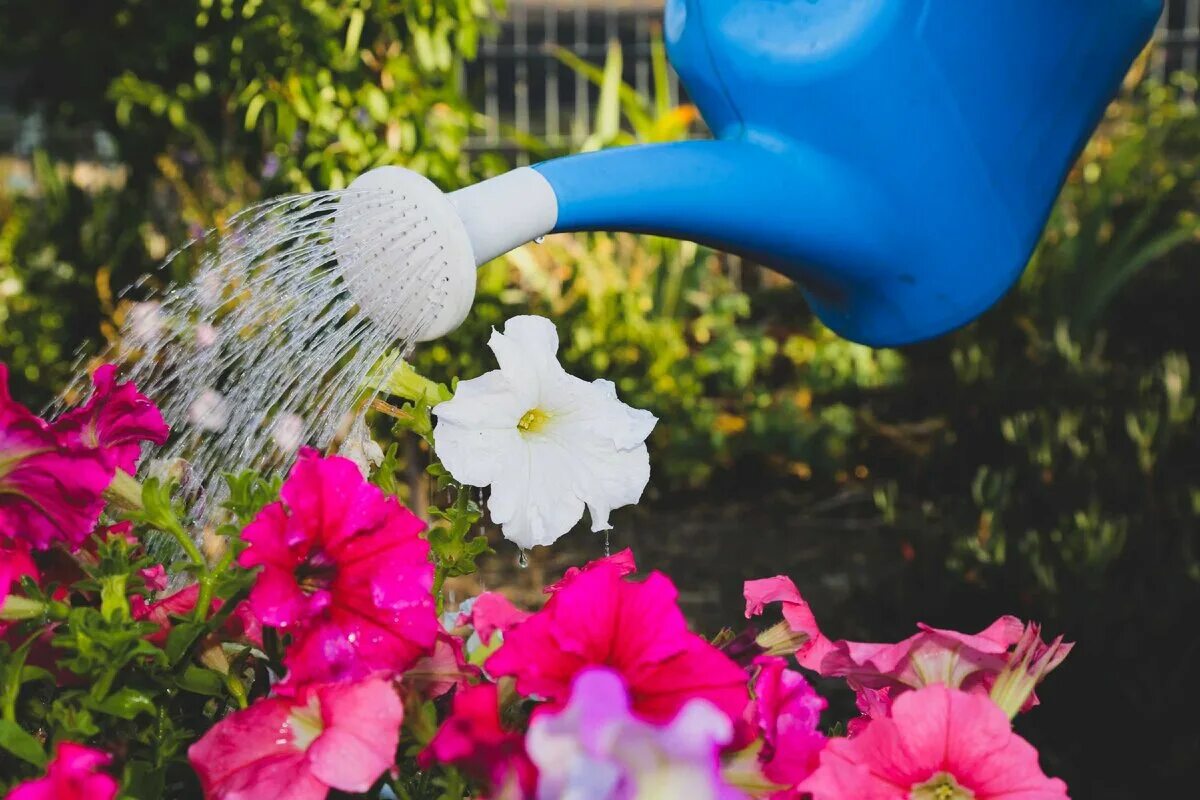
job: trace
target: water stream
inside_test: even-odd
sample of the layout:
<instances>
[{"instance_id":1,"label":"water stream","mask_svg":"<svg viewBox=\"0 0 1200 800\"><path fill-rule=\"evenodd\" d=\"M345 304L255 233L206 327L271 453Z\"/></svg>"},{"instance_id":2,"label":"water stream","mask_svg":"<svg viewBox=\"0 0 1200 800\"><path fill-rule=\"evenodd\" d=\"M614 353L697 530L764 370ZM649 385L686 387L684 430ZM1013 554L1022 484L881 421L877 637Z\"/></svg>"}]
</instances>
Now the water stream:
<instances>
[{"instance_id":1,"label":"water stream","mask_svg":"<svg viewBox=\"0 0 1200 800\"><path fill-rule=\"evenodd\" d=\"M124 365L123 372L160 405L173 435L155 457L186 460L195 499L211 508L222 492L221 473L248 468L275 469L286 467L302 444L325 448L362 433L362 412L374 393L365 386L374 370L383 374L411 349L441 308L439 251L421 246L434 235L420 209L386 192L347 190L277 198L245 209L222 227L172 253L159 269L160 275L191 274L191 279L148 294L123 321L120 338L108 358ZM385 311L361 312L342 274L349 264L360 294L363 280L386 298ZM146 277L130 290L144 295L152 279ZM334 226L338 226L339 250L334 247Z\"/></svg>"}]
</instances>

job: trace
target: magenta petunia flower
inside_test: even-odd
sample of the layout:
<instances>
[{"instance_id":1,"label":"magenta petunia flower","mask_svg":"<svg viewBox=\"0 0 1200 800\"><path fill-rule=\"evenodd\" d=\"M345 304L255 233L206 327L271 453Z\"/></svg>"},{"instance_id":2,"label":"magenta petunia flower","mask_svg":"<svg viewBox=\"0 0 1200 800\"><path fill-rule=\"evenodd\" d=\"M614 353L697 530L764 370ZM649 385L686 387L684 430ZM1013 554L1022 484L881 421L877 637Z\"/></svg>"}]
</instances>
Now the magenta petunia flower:
<instances>
[{"instance_id":1,"label":"magenta petunia flower","mask_svg":"<svg viewBox=\"0 0 1200 800\"><path fill-rule=\"evenodd\" d=\"M73 550L86 540L96 523L103 507L102 494L112 479L113 471L101 452L82 447L65 445L46 422L12 399L7 388L7 367L0 362L0 537L24 542L41 551L60 541Z\"/></svg>"},{"instance_id":2,"label":"magenta petunia flower","mask_svg":"<svg viewBox=\"0 0 1200 800\"><path fill-rule=\"evenodd\" d=\"M111 763L112 757L106 753L71 742L62 742L58 747L54 758L48 766L45 777L21 783L7 795L7 800L112 800L117 794L120 785L112 776L100 771Z\"/></svg>"},{"instance_id":3,"label":"magenta petunia flower","mask_svg":"<svg viewBox=\"0 0 1200 800\"><path fill-rule=\"evenodd\" d=\"M583 570L551 597L543 609L504 634L504 643L484 665L492 676L515 676L517 690L523 695L544 698L555 708L567 703L574 677L587 667L608 667L620 675L628 685L634 711L651 722L665 722L673 718L691 698L706 699L733 721L739 721L748 702L745 671L700 636L691 633L677 604L675 587L666 576L654 572L643 583L625 580L621 566L607 563Z\"/></svg>"},{"instance_id":4,"label":"magenta petunia flower","mask_svg":"<svg viewBox=\"0 0 1200 800\"><path fill-rule=\"evenodd\" d=\"M629 695L620 674L604 668L581 671L575 678L569 701L561 711L535 714L526 737L527 752L539 771L536 799L625 800L654 797L696 800L735 800L744 796L725 783L721 776L719 753L733 738L733 726L724 713L702 698L689 699L673 718L658 726L632 715Z\"/></svg>"},{"instance_id":5,"label":"magenta petunia flower","mask_svg":"<svg viewBox=\"0 0 1200 800\"><path fill-rule=\"evenodd\" d=\"M856 692L856 706L861 715L848 721L847 726L847 737L853 738L861 734L873 719L890 715L891 709L892 687L887 687L876 690L863 687Z\"/></svg>"},{"instance_id":6,"label":"magenta petunia flower","mask_svg":"<svg viewBox=\"0 0 1200 800\"><path fill-rule=\"evenodd\" d=\"M9 594L19 583L23 577L29 577L36 581L39 579L39 573L36 565L32 559L29 546L21 541L7 542L0 537L0 608Z\"/></svg>"},{"instance_id":7,"label":"magenta petunia flower","mask_svg":"<svg viewBox=\"0 0 1200 800\"><path fill-rule=\"evenodd\" d=\"M365 793L383 773L394 765L404 708L391 683L382 679L369 679L358 683L316 684L303 687L293 696L266 698L221 720L187 751L208 800L257 800L274 797L278 800L323 800L332 788L351 793Z\"/></svg>"},{"instance_id":8,"label":"magenta petunia flower","mask_svg":"<svg viewBox=\"0 0 1200 800\"><path fill-rule=\"evenodd\" d=\"M260 622L294 636L285 658L288 685L313 681L350 680L378 673L396 675L430 652L439 629L432 592L433 566L428 559L428 543L419 535L425 524L398 502L364 479L353 462L341 457L323 457L306 448L281 489L282 501L266 506L241 534L250 546L238 558L244 568L262 567L249 596L249 607Z\"/></svg>"},{"instance_id":9,"label":"magenta petunia flower","mask_svg":"<svg viewBox=\"0 0 1200 800\"><path fill-rule=\"evenodd\" d=\"M22 542L7 542L0 537L0 610L4 607L5 601L12 591L17 588L23 577L28 577L37 582L40 578L39 572L31 556L29 546ZM8 629L9 623L0 618L0 637Z\"/></svg>"},{"instance_id":10,"label":"magenta petunia flower","mask_svg":"<svg viewBox=\"0 0 1200 800\"><path fill-rule=\"evenodd\" d=\"M543 593L548 594L553 594L566 586L580 574L585 571L595 568L601 565L608 565L615 566L622 575L633 575L637 570L636 563L631 548L626 548L616 553L590 562L582 567L569 567L559 581L544 588Z\"/></svg>"},{"instance_id":11,"label":"magenta petunia flower","mask_svg":"<svg viewBox=\"0 0 1200 800\"><path fill-rule=\"evenodd\" d=\"M130 598L131 614L135 620L152 622L158 625L159 629L145 637L147 641L160 647L165 643L174 623L174 618L185 618L193 614L199 595L199 584L193 583L152 603L148 603L142 596L136 595ZM229 641L244 640L258 647L262 647L262 636L261 627L248 609L248 605L244 600L230 613L222 627L222 635ZM212 598L209 609L210 615L218 612L225 602L218 598Z\"/></svg>"},{"instance_id":12,"label":"magenta petunia flower","mask_svg":"<svg viewBox=\"0 0 1200 800\"><path fill-rule=\"evenodd\" d=\"M84 404L63 414L51 426L65 444L99 450L109 465L131 474L135 473L143 441L160 445L166 442L169 430L157 406L140 392L132 382L116 382L116 365L103 364L92 375L94 389L92 395Z\"/></svg>"},{"instance_id":13,"label":"magenta petunia flower","mask_svg":"<svg viewBox=\"0 0 1200 800\"><path fill-rule=\"evenodd\" d=\"M523 735L503 727L500 720L498 691L496 684L487 683L460 689L454 696L451 713L418 759L423 769L435 761L456 766L475 779L486 783L495 790L493 796L506 797L512 794L526 798L532 793L536 780L536 769L526 754Z\"/></svg>"},{"instance_id":14,"label":"magenta petunia flower","mask_svg":"<svg viewBox=\"0 0 1200 800\"><path fill-rule=\"evenodd\" d=\"M763 656L754 661L759 670L753 682L754 699L749 717L764 742L758 756L764 776L774 784L790 788L794 787L814 771L826 740L819 730L820 715L827 705L800 673L786 668L787 661L779 657Z\"/></svg>"},{"instance_id":15,"label":"magenta petunia flower","mask_svg":"<svg viewBox=\"0 0 1200 800\"><path fill-rule=\"evenodd\" d=\"M799 787L817 800L1067 800L1067 789L1063 781L1047 777L1039 767L1037 750L1013 732L1006 714L985 696L936 685L905 693L895 700L891 716L874 720L856 739L831 739L821 754L818 770Z\"/></svg>"}]
</instances>

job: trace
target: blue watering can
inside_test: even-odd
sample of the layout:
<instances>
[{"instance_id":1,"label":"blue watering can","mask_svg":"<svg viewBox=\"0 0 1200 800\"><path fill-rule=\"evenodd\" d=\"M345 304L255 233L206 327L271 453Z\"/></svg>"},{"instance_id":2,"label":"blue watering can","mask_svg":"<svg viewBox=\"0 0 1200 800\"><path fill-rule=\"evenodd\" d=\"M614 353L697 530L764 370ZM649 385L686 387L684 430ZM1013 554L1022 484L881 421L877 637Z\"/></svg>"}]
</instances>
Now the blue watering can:
<instances>
[{"instance_id":1,"label":"blue watering can","mask_svg":"<svg viewBox=\"0 0 1200 800\"><path fill-rule=\"evenodd\" d=\"M470 308L475 266L546 233L597 230L641 232L687 239L747 257L794 278L823 322L845 338L876 346L901 345L940 335L980 316L1016 281L1033 251L1065 175L1151 33L1161 12L1161 0L668 0L664 25L669 57L716 139L634 146L560 158L514 171L448 195L409 171L389 166L363 175L352 188L384 187L424 199L449 258L445 311L430 336L455 328ZM358 296L369 313L384 275L357 276Z\"/></svg>"}]
</instances>

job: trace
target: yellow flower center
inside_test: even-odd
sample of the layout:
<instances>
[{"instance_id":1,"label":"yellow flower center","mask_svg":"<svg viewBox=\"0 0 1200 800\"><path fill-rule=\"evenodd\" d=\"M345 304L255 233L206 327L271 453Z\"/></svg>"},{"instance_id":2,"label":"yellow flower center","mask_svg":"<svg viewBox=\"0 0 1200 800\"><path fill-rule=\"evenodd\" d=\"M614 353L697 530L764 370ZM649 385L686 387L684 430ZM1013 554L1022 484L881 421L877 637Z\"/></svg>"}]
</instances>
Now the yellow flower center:
<instances>
[{"instance_id":1,"label":"yellow flower center","mask_svg":"<svg viewBox=\"0 0 1200 800\"><path fill-rule=\"evenodd\" d=\"M517 425L519 431L523 433L535 433L542 429L550 420L551 416L539 408L534 408L529 410L522 416Z\"/></svg>"},{"instance_id":2,"label":"yellow flower center","mask_svg":"<svg viewBox=\"0 0 1200 800\"><path fill-rule=\"evenodd\" d=\"M324 724L320 706L319 699L314 695L305 707L293 709L287 719L286 725L290 730L293 743L298 750L305 751L321 735L324 729Z\"/></svg>"},{"instance_id":3,"label":"yellow flower center","mask_svg":"<svg viewBox=\"0 0 1200 800\"><path fill-rule=\"evenodd\" d=\"M927 782L913 788L908 800L971 800L975 797L974 793L958 784L953 776L943 772L935 775Z\"/></svg>"}]
</instances>

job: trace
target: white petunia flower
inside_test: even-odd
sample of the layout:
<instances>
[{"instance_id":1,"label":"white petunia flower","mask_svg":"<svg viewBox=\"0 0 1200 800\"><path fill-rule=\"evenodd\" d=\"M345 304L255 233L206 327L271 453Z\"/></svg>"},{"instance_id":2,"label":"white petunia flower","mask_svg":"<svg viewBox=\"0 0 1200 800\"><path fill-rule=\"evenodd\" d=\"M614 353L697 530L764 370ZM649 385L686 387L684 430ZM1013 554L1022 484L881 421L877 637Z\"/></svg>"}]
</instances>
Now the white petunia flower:
<instances>
[{"instance_id":1,"label":"white petunia flower","mask_svg":"<svg viewBox=\"0 0 1200 800\"><path fill-rule=\"evenodd\" d=\"M537 316L518 316L507 321L503 334L493 330L489 344L501 369L459 383L453 398L436 406L435 451L450 474L464 485L492 487L487 507L493 521L500 525L505 536L523 549L552 543L578 523L587 505L594 532L609 529L609 511L638 501L649 479L649 459L645 441L658 420L651 414L618 401L613 383L601 379L590 383L566 373L557 360L558 335L551 321Z\"/></svg>"}]
</instances>

